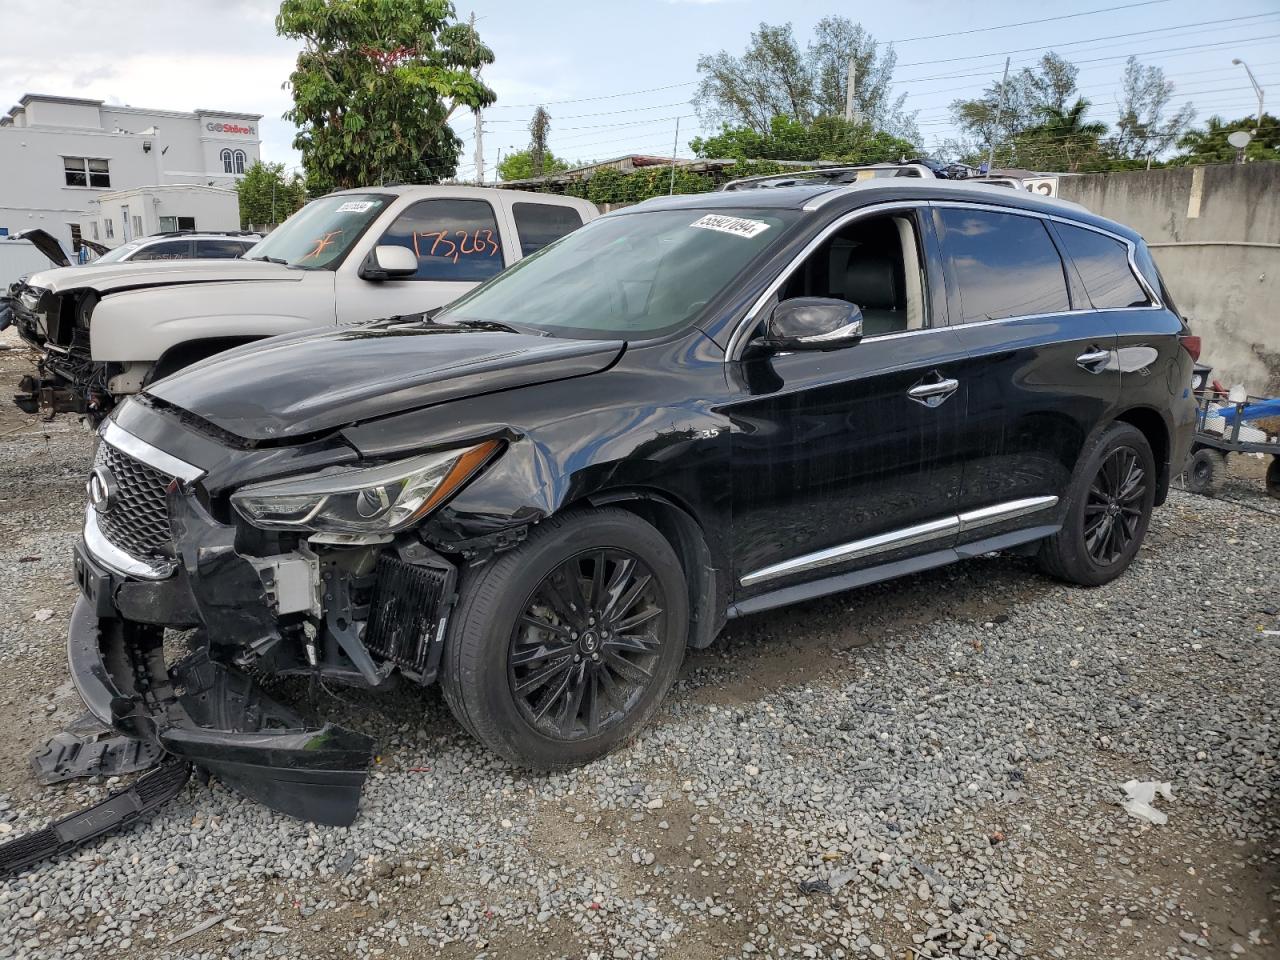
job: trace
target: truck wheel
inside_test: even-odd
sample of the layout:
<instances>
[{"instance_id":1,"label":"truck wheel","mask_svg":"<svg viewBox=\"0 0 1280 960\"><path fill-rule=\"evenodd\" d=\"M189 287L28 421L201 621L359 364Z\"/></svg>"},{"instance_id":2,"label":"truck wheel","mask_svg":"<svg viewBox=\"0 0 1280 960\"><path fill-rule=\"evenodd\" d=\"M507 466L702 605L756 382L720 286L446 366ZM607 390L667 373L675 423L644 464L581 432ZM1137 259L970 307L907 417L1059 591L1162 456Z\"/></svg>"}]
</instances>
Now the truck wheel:
<instances>
[{"instance_id":1,"label":"truck wheel","mask_svg":"<svg viewBox=\"0 0 1280 960\"><path fill-rule=\"evenodd\" d=\"M539 524L524 543L477 570L464 584L443 656L441 682L446 701L464 728L497 753L518 764L541 770L565 768L593 760L623 745L652 717L673 681L683 658L689 625L686 578L674 549L656 528L624 510L607 508L552 517Z\"/></svg>"},{"instance_id":2,"label":"truck wheel","mask_svg":"<svg viewBox=\"0 0 1280 960\"><path fill-rule=\"evenodd\" d=\"M1226 472L1226 456L1220 451L1210 447L1201 447L1193 452L1187 463L1184 473L1186 488L1191 492L1208 497L1215 497L1219 491L1222 480Z\"/></svg>"},{"instance_id":3,"label":"truck wheel","mask_svg":"<svg viewBox=\"0 0 1280 960\"><path fill-rule=\"evenodd\" d=\"M1268 495L1276 499L1280 499L1280 455L1273 455L1266 472L1266 488Z\"/></svg>"},{"instance_id":4,"label":"truck wheel","mask_svg":"<svg viewBox=\"0 0 1280 960\"><path fill-rule=\"evenodd\" d=\"M1157 475L1151 447L1142 432L1127 423L1112 423L1082 455L1065 496L1063 529L1043 543L1039 557L1041 568L1051 575L1068 582L1086 586L1098 586L1113 580L1127 568L1143 542L1153 508Z\"/></svg>"}]
</instances>

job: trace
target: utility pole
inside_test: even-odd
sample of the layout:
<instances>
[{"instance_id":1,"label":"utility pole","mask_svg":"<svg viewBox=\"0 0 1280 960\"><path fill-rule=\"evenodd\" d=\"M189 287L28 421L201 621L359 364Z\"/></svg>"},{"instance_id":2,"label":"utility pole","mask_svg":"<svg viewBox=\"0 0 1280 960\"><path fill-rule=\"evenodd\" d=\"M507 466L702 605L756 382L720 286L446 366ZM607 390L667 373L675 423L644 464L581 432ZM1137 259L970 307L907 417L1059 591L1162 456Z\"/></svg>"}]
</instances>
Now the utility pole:
<instances>
[{"instance_id":1,"label":"utility pole","mask_svg":"<svg viewBox=\"0 0 1280 960\"><path fill-rule=\"evenodd\" d=\"M1001 84L996 120L989 145L988 162L988 173L993 168L994 160L995 137L998 133L1002 120L1007 91L1007 79L1011 58L1007 56Z\"/></svg>"},{"instance_id":2,"label":"utility pole","mask_svg":"<svg viewBox=\"0 0 1280 960\"><path fill-rule=\"evenodd\" d=\"M1258 103L1257 124L1254 129L1253 133L1255 137L1260 133L1260 129L1263 121L1264 89L1259 85L1250 68L1244 61L1237 58L1232 60L1233 65L1243 66L1247 73L1256 95Z\"/></svg>"},{"instance_id":3,"label":"utility pole","mask_svg":"<svg viewBox=\"0 0 1280 960\"><path fill-rule=\"evenodd\" d=\"M680 117L676 116L675 135L673 141L673 146L669 188L669 195L672 195L674 191L674 186L676 162L676 155L678 147L679 137L679 127Z\"/></svg>"},{"instance_id":4,"label":"utility pole","mask_svg":"<svg viewBox=\"0 0 1280 960\"><path fill-rule=\"evenodd\" d=\"M855 109L856 81L856 67L854 58L850 56L847 67L847 77L846 98L844 118L847 122L861 123L860 112Z\"/></svg>"},{"instance_id":5,"label":"utility pole","mask_svg":"<svg viewBox=\"0 0 1280 960\"><path fill-rule=\"evenodd\" d=\"M475 112L475 162L477 173L477 184L483 185L485 181L485 172L483 146L482 112L478 108Z\"/></svg>"}]
</instances>

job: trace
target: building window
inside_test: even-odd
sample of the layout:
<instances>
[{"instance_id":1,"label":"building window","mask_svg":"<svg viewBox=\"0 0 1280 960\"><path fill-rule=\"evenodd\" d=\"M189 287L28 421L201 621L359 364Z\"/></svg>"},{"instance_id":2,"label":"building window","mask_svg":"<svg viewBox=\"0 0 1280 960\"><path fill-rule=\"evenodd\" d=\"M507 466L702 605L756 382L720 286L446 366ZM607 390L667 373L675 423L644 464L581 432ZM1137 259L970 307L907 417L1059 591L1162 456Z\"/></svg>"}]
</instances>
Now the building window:
<instances>
[{"instance_id":1,"label":"building window","mask_svg":"<svg viewBox=\"0 0 1280 960\"><path fill-rule=\"evenodd\" d=\"M82 234L80 225L77 223L70 223L69 226L71 235L72 249L73 253L79 253L82 245Z\"/></svg>"},{"instance_id":2,"label":"building window","mask_svg":"<svg viewBox=\"0 0 1280 960\"><path fill-rule=\"evenodd\" d=\"M229 174L234 172L233 167L233 155L231 149L222 149L220 156L224 168L224 172Z\"/></svg>"},{"instance_id":3,"label":"building window","mask_svg":"<svg viewBox=\"0 0 1280 960\"><path fill-rule=\"evenodd\" d=\"M159 233L173 233L182 230L193 231L196 229L194 217L171 216L161 216L159 219Z\"/></svg>"},{"instance_id":4,"label":"building window","mask_svg":"<svg viewBox=\"0 0 1280 960\"><path fill-rule=\"evenodd\" d=\"M99 241L100 239L98 222L96 220L90 222L92 237L94 241Z\"/></svg>"},{"instance_id":5,"label":"building window","mask_svg":"<svg viewBox=\"0 0 1280 960\"><path fill-rule=\"evenodd\" d=\"M78 157L64 157L64 177L67 186L78 187L107 188L111 187L108 160L98 159Z\"/></svg>"},{"instance_id":6,"label":"building window","mask_svg":"<svg viewBox=\"0 0 1280 960\"><path fill-rule=\"evenodd\" d=\"M246 159L246 153L242 150L236 150L234 153L234 173L241 174L245 173Z\"/></svg>"},{"instance_id":7,"label":"building window","mask_svg":"<svg viewBox=\"0 0 1280 960\"><path fill-rule=\"evenodd\" d=\"M135 237L139 237L143 236L143 230L142 219L140 215L135 215L132 217L133 229L133 233Z\"/></svg>"},{"instance_id":8,"label":"building window","mask_svg":"<svg viewBox=\"0 0 1280 960\"><path fill-rule=\"evenodd\" d=\"M114 228L112 218L104 218L103 224L104 222L105 239L109 240L114 239Z\"/></svg>"}]
</instances>

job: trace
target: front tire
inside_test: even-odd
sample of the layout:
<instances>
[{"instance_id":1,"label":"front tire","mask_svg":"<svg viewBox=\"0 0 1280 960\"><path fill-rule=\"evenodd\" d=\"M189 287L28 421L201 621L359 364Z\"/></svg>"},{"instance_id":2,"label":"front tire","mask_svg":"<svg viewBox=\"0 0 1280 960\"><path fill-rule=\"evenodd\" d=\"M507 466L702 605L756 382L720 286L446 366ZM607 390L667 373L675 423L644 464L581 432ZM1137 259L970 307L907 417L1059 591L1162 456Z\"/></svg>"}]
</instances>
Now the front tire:
<instances>
[{"instance_id":1,"label":"front tire","mask_svg":"<svg viewBox=\"0 0 1280 960\"><path fill-rule=\"evenodd\" d=\"M1137 428L1123 422L1110 425L1080 457L1065 499L1063 529L1045 541L1038 556L1042 568L1052 576L1081 586L1099 586L1116 578L1127 568L1143 542L1153 509L1157 476L1154 457L1147 439Z\"/></svg>"},{"instance_id":2,"label":"front tire","mask_svg":"<svg viewBox=\"0 0 1280 960\"><path fill-rule=\"evenodd\" d=\"M446 701L463 727L498 754L518 764L540 770L565 768L591 761L623 745L651 718L676 677L684 652L689 625L686 577L673 548L656 528L624 510L609 508L549 518L536 527L525 542L477 570L464 584L443 658L441 680Z\"/></svg>"}]
</instances>

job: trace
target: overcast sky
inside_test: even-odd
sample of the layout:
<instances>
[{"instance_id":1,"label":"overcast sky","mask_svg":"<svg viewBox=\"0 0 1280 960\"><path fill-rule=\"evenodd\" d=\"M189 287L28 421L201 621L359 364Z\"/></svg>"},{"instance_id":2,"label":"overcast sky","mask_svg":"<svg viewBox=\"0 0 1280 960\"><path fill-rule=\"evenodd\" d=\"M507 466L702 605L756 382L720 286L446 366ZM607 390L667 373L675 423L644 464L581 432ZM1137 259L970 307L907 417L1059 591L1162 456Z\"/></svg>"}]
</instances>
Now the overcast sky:
<instances>
[{"instance_id":1,"label":"overcast sky","mask_svg":"<svg viewBox=\"0 0 1280 960\"><path fill-rule=\"evenodd\" d=\"M859 20L878 40L898 42L898 91L907 93L928 147L952 134L945 106L955 97L976 95L998 75L1009 52L1015 67L1038 58L1047 45L1081 65L1080 85L1099 120L1113 120L1124 57L1131 53L1162 67L1204 118L1215 112L1236 118L1254 111L1256 101L1243 70L1230 64L1233 56L1246 60L1280 107L1280 7L1275 0L1238 0L1208 4L1200 0L1151 0L1140 7L935 39L935 35L1124 5L1135 0L1073 0L1052 4L999 0L980 5L952 0L889 0L855 5L823 0L598 0L587 3L478 1L457 7L462 18L474 10L482 37L495 50L496 62L484 75L500 99L485 115L485 151L490 173L498 154L525 145L531 104L545 102L552 116L552 150L571 159L598 159L630 152L669 154L678 122L681 154L699 127L690 103L699 55L724 49L740 53L759 22L792 22L803 43L816 20L835 11ZM292 125L280 118L291 102L284 86L297 53L294 43L276 38L273 22L277 4L268 0L145 0L99 0L91 4L52 4L46 0L1 0L0 16L0 110L28 92L90 97L137 106L189 110L197 106L262 114L263 158L297 165ZM467 145L461 163L472 163L473 120L458 124ZM459 175L474 176L474 166L463 165Z\"/></svg>"}]
</instances>

